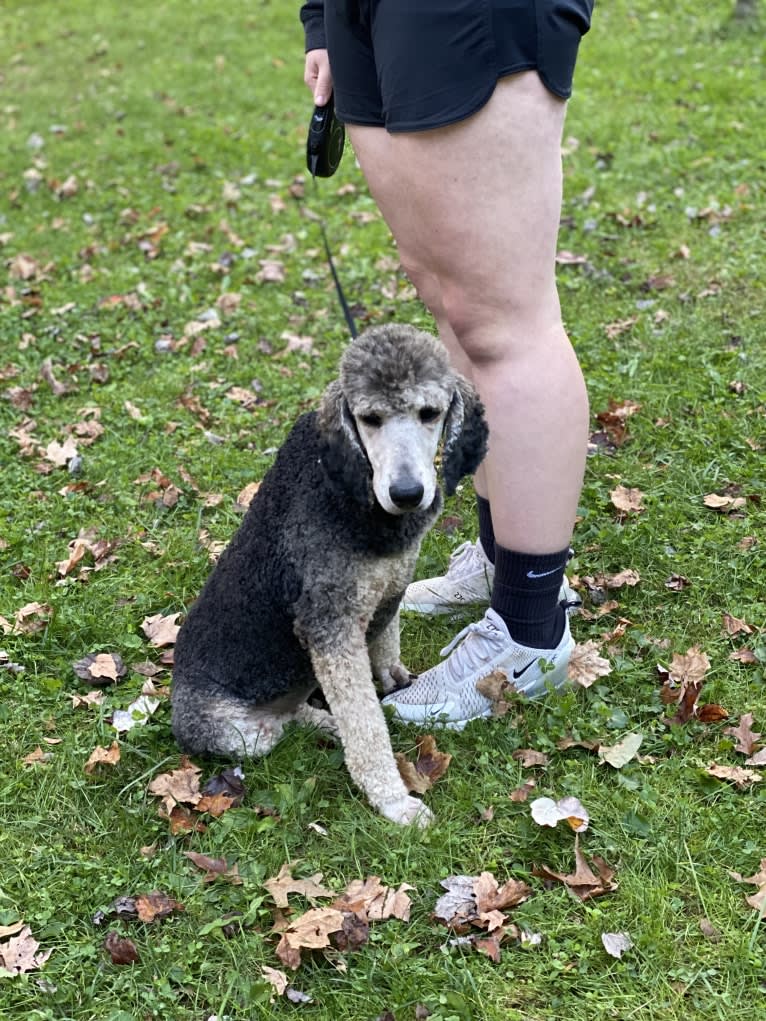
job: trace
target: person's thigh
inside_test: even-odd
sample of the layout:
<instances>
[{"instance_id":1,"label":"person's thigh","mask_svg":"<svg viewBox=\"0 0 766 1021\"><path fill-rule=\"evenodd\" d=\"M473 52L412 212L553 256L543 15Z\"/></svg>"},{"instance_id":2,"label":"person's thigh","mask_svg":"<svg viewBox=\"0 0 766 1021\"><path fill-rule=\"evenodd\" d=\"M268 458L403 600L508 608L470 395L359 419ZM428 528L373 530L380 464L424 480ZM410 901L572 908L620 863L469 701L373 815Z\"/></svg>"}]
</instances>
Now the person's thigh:
<instances>
[{"instance_id":1,"label":"person's thigh","mask_svg":"<svg viewBox=\"0 0 766 1021\"><path fill-rule=\"evenodd\" d=\"M544 87L536 71L501 78L488 102L474 116L449 126L424 132L391 134L380 128L349 125L349 136L371 191L397 241L404 267L438 280L444 304L459 335L464 326L511 314L524 318L559 316L555 283L555 253L561 203L561 140L566 104Z\"/></svg>"}]
</instances>

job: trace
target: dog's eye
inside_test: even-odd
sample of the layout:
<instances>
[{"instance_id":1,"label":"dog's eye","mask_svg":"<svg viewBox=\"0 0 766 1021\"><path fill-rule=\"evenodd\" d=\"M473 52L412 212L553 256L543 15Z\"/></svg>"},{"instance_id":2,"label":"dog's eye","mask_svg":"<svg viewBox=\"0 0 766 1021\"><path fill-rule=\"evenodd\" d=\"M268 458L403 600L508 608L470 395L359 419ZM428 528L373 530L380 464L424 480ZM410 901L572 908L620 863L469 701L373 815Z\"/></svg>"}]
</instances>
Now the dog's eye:
<instances>
[{"instance_id":1,"label":"dog's eye","mask_svg":"<svg viewBox=\"0 0 766 1021\"><path fill-rule=\"evenodd\" d=\"M366 414L360 415L360 421L365 425L371 428L379 428L382 424L382 420L381 416L375 413Z\"/></svg>"},{"instance_id":2,"label":"dog's eye","mask_svg":"<svg viewBox=\"0 0 766 1021\"><path fill-rule=\"evenodd\" d=\"M425 424L436 421L440 417L441 413L439 409L431 407L425 407L420 410L419 415L421 421Z\"/></svg>"}]
</instances>

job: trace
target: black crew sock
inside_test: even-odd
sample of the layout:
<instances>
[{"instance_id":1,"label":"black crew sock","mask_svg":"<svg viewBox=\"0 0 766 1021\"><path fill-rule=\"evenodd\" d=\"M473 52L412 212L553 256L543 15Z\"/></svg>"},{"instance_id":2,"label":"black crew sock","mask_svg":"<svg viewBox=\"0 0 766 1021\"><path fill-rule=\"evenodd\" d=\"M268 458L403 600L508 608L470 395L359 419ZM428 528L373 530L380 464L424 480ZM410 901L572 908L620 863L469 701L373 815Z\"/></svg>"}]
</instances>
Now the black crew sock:
<instances>
[{"instance_id":1,"label":"black crew sock","mask_svg":"<svg viewBox=\"0 0 766 1021\"><path fill-rule=\"evenodd\" d=\"M479 538L483 549L489 561L494 564L495 560L495 540L489 501L476 493L479 527Z\"/></svg>"},{"instance_id":2,"label":"black crew sock","mask_svg":"<svg viewBox=\"0 0 766 1021\"><path fill-rule=\"evenodd\" d=\"M564 608L559 604L559 595L570 547L551 554L528 554L511 551L495 543L495 570L491 606L504 620L512 638L520 644L539 649L553 649L558 645L564 632L566 617Z\"/></svg>"}]
</instances>

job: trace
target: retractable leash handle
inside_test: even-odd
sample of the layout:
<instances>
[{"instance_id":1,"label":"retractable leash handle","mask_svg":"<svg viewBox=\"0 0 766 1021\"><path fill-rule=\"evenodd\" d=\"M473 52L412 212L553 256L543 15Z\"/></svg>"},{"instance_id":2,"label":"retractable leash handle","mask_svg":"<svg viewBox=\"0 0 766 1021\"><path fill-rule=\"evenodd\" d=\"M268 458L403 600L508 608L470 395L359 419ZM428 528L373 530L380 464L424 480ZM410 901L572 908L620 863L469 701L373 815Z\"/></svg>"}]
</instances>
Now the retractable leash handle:
<instances>
[{"instance_id":1,"label":"retractable leash handle","mask_svg":"<svg viewBox=\"0 0 766 1021\"><path fill-rule=\"evenodd\" d=\"M345 129L335 116L333 96L324 107L315 106L309 125L306 150L306 158L307 168L311 174L318 195L317 177L330 177L335 173L342 157L345 140ZM341 308L352 339L356 337L358 332L341 284L334 262L325 227L324 220L320 217L318 221L325 251Z\"/></svg>"}]
</instances>

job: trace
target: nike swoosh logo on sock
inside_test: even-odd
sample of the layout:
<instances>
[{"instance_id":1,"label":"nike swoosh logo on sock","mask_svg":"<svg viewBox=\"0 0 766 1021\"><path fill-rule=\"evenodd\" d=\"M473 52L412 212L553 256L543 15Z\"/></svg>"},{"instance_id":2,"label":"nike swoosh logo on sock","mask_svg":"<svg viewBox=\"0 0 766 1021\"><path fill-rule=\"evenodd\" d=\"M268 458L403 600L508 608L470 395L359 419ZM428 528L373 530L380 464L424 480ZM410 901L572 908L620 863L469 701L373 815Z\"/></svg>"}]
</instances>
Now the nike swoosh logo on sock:
<instances>
[{"instance_id":1,"label":"nike swoosh logo on sock","mask_svg":"<svg viewBox=\"0 0 766 1021\"><path fill-rule=\"evenodd\" d=\"M513 670L513 678L517 679L523 675L537 660L532 660L519 670Z\"/></svg>"},{"instance_id":2,"label":"nike swoosh logo on sock","mask_svg":"<svg viewBox=\"0 0 766 1021\"><path fill-rule=\"evenodd\" d=\"M527 578L534 579L542 578L553 574L562 569L561 567L557 567L553 569L548 571L538 573L531 570L527 571Z\"/></svg>"}]
</instances>

